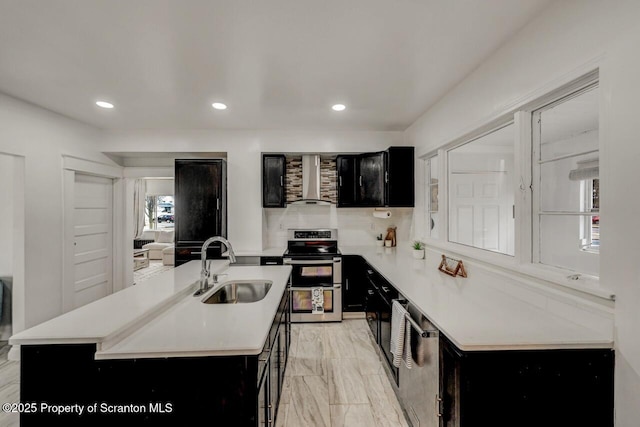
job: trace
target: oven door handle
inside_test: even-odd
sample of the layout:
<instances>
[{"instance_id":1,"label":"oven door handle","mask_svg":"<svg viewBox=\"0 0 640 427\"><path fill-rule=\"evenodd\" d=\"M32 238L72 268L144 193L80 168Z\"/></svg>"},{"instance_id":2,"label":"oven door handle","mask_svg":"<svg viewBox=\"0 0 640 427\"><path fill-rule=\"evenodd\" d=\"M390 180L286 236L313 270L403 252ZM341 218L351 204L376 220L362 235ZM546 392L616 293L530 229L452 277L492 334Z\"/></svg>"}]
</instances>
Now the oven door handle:
<instances>
[{"instance_id":1,"label":"oven door handle","mask_svg":"<svg viewBox=\"0 0 640 427\"><path fill-rule=\"evenodd\" d=\"M290 292L297 291L310 291L317 288L321 288L329 290L335 289L339 289L343 286L340 284L335 284L332 286L326 286L306 287L299 287L293 286L289 287Z\"/></svg>"},{"instance_id":2,"label":"oven door handle","mask_svg":"<svg viewBox=\"0 0 640 427\"><path fill-rule=\"evenodd\" d=\"M322 264L326 265L334 263L333 262L333 260L298 260L284 259L282 264L289 265L318 265Z\"/></svg>"}]
</instances>

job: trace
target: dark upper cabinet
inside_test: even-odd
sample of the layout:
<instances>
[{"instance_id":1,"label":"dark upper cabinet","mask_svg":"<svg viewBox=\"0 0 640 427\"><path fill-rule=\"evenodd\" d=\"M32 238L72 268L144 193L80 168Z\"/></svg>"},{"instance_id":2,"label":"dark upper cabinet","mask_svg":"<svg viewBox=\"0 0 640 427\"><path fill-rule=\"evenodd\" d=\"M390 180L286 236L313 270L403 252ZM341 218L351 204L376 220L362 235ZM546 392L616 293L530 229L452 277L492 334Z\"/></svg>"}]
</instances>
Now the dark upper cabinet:
<instances>
[{"instance_id":1,"label":"dark upper cabinet","mask_svg":"<svg viewBox=\"0 0 640 427\"><path fill-rule=\"evenodd\" d=\"M386 151L370 153L337 155L336 160L337 188L337 207L414 207L415 177L414 147L391 147ZM262 161L263 177L262 206L266 208L280 208L286 206L286 159L284 154L264 154Z\"/></svg>"},{"instance_id":2,"label":"dark upper cabinet","mask_svg":"<svg viewBox=\"0 0 640 427\"><path fill-rule=\"evenodd\" d=\"M384 152L366 153L355 155L341 155L337 157L338 189L338 207L414 207L415 178L414 147L391 147Z\"/></svg>"},{"instance_id":3,"label":"dark upper cabinet","mask_svg":"<svg viewBox=\"0 0 640 427\"><path fill-rule=\"evenodd\" d=\"M200 248L206 239L213 236L226 236L226 162L221 159L191 159L187 160L177 159L175 163L175 216L176 266L192 259L198 259ZM212 255L217 255L220 247L212 245L210 251Z\"/></svg>"},{"instance_id":4,"label":"dark upper cabinet","mask_svg":"<svg viewBox=\"0 0 640 427\"><path fill-rule=\"evenodd\" d=\"M379 207L384 206L385 198L385 155L384 151L379 153L368 153L358 156L358 186L357 194L359 206L368 207Z\"/></svg>"},{"instance_id":5,"label":"dark upper cabinet","mask_svg":"<svg viewBox=\"0 0 640 427\"><path fill-rule=\"evenodd\" d=\"M415 199L415 164L414 155L415 151L414 147L390 147L387 151L385 177L385 205L391 207L414 207Z\"/></svg>"},{"instance_id":6,"label":"dark upper cabinet","mask_svg":"<svg viewBox=\"0 0 640 427\"><path fill-rule=\"evenodd\" d=\"M285 183L286 169L286 160L284 155L263 155L263 207L285 207L286 201Z\"/></svg>"},{"instance_id":7,"label":"dark upper cabinet","mask_svg":"<svg viewBox=\"0 0 640 427\"><path fill-rule=\"evenodd\" d=\"M338 207L379 207L384 206L385 188L384 180L385 162L385 152L367 153L356 155L342 155L337 157L338 189Z\"/></svg>"},{"instance_id":8,"label":"dark upper cabinet","mask_svg":"<svg viewBox=\"0 0 640 427\"><path fill-rule=\"evenodd\" d=\"M353 207L358 206L356 194L357 181L357 170L356 163L358 156L354 155L339 155L336 159L337 172L338 178L338 207Z\"/></svg>"}]
</instances>

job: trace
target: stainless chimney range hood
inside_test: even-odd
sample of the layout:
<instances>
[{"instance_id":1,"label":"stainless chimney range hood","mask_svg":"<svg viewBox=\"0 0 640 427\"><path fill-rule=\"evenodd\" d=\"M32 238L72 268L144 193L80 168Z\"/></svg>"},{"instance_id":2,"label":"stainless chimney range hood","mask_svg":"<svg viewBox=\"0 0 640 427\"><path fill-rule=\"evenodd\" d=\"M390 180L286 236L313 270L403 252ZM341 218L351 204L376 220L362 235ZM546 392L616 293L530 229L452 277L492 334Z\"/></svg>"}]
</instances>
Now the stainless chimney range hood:
<instances>
[{"instance_id":1,"label":"stainless chimney range hood","mask_svg":"<svg viewBox=\"0 0 640 427\"><path fill-rule=\"evenodd\" d=\"M308 155L302 155L302 199L297 200L290 203L292 205L330 205L331 203L321 199L320 191L321 183L321 162L320 155L316 154L312 154Z\"/></svg>"}]
</instances>

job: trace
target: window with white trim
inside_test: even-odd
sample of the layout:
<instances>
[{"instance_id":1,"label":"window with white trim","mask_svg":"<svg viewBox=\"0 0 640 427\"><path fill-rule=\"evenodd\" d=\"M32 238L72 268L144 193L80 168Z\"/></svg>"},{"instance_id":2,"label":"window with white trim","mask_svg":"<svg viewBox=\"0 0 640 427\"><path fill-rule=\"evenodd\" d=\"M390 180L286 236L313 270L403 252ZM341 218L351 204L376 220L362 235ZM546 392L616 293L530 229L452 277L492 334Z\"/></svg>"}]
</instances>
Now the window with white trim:
<instances>
[{"instance_id":1,"label":"window with white trim","mask_svg":"<svg viewBox=\"0 0 640 427\"><path fill-rule=\"evenodd\" d=\"M174 229L174 200L173 195L146 195L145 214L145 230L149 230Z\"/></svg>"},{"instance_id":2,"label":"window with white trim","mask_svg":"<svg viewBox=\"0 0 640 427\"><path fill-rule=\"evenodd\" d=\"M425 181L424 186L425 192L424 196L425 202L424 220L425 228L425 236L438 239L438 230L440 226L439 200L438 196L439 186L439 164L438 166L439 157L437 154L424 160L425 170Z\"/></svg>"},{"instance_id":3,"label":"window with white trim","mask_svg":"<svg viewBox=\"0 0 640 427\"><path fill-rule=\"evenodd\" d=\"M599 109L598 71L595 70L517 109L511 110L472 131L440 147L435 155L424 159L425 170L424 193L425 199L424 236L433 239L432 243L452 252L509 268L517 269L559 284L566 284L567 279L579 279L582 275L599 277L600 226ZM588 277L583 278L591 289L598 285Z\"/></svg>"},{"instance_id":4,"label":"window with white trim","mask_svg":"<svg viewBox=\"0 0 640 427\"><path fill-rule=\"evenodd\" d=\"M487 132L452 149L447 152L448 168L447 176L448 184L448 240L451 242L512 256L515 250L514 239L515 225L514 216L515 212L514 187L513 183L514 177L515 135L513 122L509 122Z\"/></svg>"},{"instance_id":5,"label":"window with white trim","mask_svg":"<svg viewBox=\"0 0 640 427\"><path fill-rule=\"evenodd\" d=\"M600 196L599 173L599 96L597 82L562 97L532 113L532 151L533 203L532 210L533 240L533 262L597 276L599 275L599 200Z\"/></svg>"}]
</instances>

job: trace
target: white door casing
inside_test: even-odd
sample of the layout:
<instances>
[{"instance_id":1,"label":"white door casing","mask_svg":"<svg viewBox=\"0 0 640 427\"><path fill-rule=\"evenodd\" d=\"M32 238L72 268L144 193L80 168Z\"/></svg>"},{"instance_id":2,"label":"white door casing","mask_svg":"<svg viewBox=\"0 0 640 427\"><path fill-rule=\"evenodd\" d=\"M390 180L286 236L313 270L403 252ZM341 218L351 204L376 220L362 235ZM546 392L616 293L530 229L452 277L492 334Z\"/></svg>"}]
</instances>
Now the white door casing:
<instances>
[{"instance_id":1,"label":"white door casing","mask_svg":"<svg viewBox=\"0 0 640 427\"><path fill-rule=\"evenodd\" d=\"M113 292L113 179L92 176L74 172L73 199L73 260L74 270L72 295L70 303L71 309L76 308L103 297Z\"/></svg>"},{"instance_id":2,"label":"white door casing","mask_svg":"<svg viewBox=\"0 0 640 427\"><path fill-rule=\"evenodd\" d=\"M122 217L122 203L118 202L122 194L121 185L122 168L72 157L63 156L64 219L62 305L62 312L66 312L108 295L121 288L121 267L123 252L119 247L123 239L119 236L122 227L116 219Z\"/></svg>"}]
</instances>

